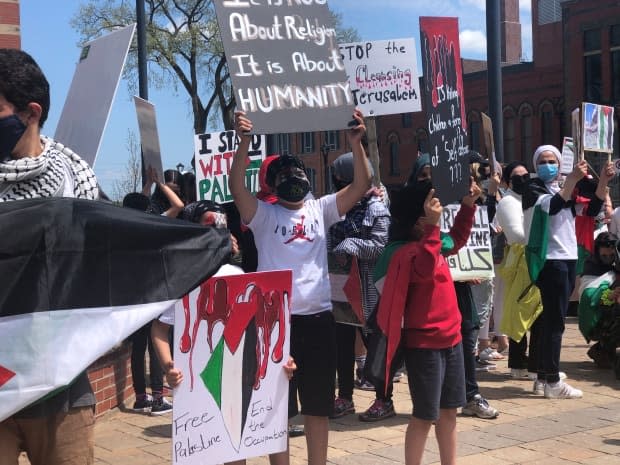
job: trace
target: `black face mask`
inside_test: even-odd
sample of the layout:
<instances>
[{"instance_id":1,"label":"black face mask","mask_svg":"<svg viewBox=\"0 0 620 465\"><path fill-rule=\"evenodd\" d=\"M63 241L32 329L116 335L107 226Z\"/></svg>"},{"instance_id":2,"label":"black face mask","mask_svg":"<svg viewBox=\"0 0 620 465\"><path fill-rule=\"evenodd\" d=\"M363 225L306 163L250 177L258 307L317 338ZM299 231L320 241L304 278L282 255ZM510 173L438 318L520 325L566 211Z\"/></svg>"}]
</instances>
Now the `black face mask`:
<instances>
[{"instance_id":1,"label":"black face mask","mask_svg":"<svg viewBox=\"0 0 620 465\"><path fill-rule=\"evenodd\" d=\"M279 198L288 202L298 202L304 199L310 190L310 186L309 182L305 177L293 176L287 176L276 188L276 193Z\"/></svg>"},{"instance_id":2,"label":"black face mask","mask_svg":"<svg viewBox=\"0 0 620 465\"><path fill-rule=\"evenodd\" d=\"M11 157L11 153L26 130L26 126L15 114L0 119L0 159L6 159Z\"/></svg>"},{"instance_id":3,"label":"black face mask","mask_svg":"<svg viewBox=\"0 0 620 465\"><path fill-rule=\"evenodd\" d=\"M512 187L511 186L512 191L519 195L523 195L526 186L528 181L529 181L530 177L529 173L522 175L515 175L511 176L510 180Z\"/></svg>"}]
</instances>

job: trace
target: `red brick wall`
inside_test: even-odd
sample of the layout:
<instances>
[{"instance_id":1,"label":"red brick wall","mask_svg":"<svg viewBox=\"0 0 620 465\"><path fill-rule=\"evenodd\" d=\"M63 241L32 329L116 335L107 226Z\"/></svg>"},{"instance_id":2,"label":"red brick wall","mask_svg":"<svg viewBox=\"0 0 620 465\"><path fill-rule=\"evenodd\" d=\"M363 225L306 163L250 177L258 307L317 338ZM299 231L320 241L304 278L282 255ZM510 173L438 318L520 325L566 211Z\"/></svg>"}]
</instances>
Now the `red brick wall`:
<instances>
[{"instance_id":1,"label":"red brick wall","mask_svg":"<svg viewBox=\"0 0 620 465\"><path fill-rule=\"evenodd\" d=\"M131 353L131 343L125 342L119 347L111 351L92 364L88 371L89 379L97 400L96 411L96 415L101 415L109 410L118 406L130 398L134 395L132 384L131 367L130 363Z\"/></svg>"},{"instance_id":2,"label":"red brick wall","mask_svg":"<svg viewBox=\"0 0 620 465\"><path fill-rule=\"evenodd\" d=\"M20 28L19 5L19 0L0 0L0 48L20 48Z\"/></svg>"}]
</instances>

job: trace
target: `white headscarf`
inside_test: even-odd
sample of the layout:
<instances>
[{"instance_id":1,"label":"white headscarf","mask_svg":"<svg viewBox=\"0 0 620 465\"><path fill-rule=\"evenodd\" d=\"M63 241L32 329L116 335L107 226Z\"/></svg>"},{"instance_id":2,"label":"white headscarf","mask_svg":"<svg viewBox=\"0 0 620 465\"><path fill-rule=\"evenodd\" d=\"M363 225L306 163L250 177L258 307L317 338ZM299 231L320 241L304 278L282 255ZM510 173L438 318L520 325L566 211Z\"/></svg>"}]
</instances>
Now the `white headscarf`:
<instances>
[{"instance_id":1,"label":"white headscarf","mask_svg":"<svg viewBox=\"0 0 620 465\"><path fill-rule=\"evenodd\" d=\"M533 165L536 172L538 171L538 160L540 156L543 152L548 151L552 152L557 158L559 167L561 168L561 154L559 150L555 146L551 145L541 145L535 150L533 157Z\"/></svg>"}]
</instances>

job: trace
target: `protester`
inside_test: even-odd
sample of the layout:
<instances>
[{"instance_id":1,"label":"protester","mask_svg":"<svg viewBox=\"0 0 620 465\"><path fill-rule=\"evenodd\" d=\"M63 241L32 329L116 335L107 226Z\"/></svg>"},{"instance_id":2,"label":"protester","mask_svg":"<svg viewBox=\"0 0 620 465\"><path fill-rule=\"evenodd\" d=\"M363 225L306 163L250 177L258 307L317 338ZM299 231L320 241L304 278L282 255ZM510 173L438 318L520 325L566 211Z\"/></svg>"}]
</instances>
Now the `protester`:
<instances>
[{"instance_id":1,"label":"protester","mask_svg":"<svg viewBox=\"0 0 620 465\"><path fill-rule=\"evenodd\" d=\"M561 159L561 154L557 148L551 145L544 145L537 148L532 159L538 177L529 181L523 197L525 232L527 240L527 257L529 274L540 290L543 308L540 318L542 327L538 345L539 360L537 381L534 386L534 392L543 392L546 398L579 398L583 396L582 391L561 380L559 367L562 338L569 299L574 286L576 266L578 255L575 225L575 206L573 200L573 192L577 184L587 173L587 162L579 161L560 187L558 183ZM607 185L615 174L612 163L607 163L602 168L594 197L590 201L584 214L591 216L598 216L607 193ZM539 228L531 227L540 224L546 225L542 235Z\"/></svg>"},{"instance_id":2,"label":"protester","mask_svg":"<svg viewBox=\"0 0 620 465\"><path fill-rule=\"evenodd\" d=\"M335 325L331 310L330 287L327 269L326 237L328 228L337 222L362 198L369 188L370 177L361 138L365 130L362 113L356 109L354 116L356 123L348 132L354 158L354 171L353 182L342 190L319 199L307 198L311 187L299 157L281 156L270 164L267 175L267 182L279 199L275 205L259 201L245 187L245 175L252 124L243 112L236 113L236 130L242 140L234 157L229 179L230 189L243 221L254 233L258 254L258 270L293 269L291 336L291 353L299 366L292 380L289 393L289 417L298 414L297 397L298 392L304 417L309 465L324 465L327 460L328 430L328 416L332 413L335 375Z\"/></svg>"},{"instance_id":3,"label":"protester","mask_svg":"<svg viewBox=\"0 0 620 465\"><path fill-rule=\"evenodd\" d=\"M456 420L457 408L465 405L464 366L460 327L461 319L449 266L442 254L443 242L440 236L439 225L442 207L431 186L430 180L411 183L393 197L391 209L392 217L389 243L377 264L377 270L387 269L383 280L376 282L381 295L377 317L378 325L387 336L387 367L398 343L403 347L414 411L407 427L405 442L405 461L409 464L421 463L428 432L434 423L442 463L456 463L456 449L457 443ZM474 218L476 200L480 192L474 184L471 194L465 197L452 229L450 254L467 242Z\"/></svg>"},{"instance_id":4,"label":"protester","mask_svg":"<svg viewBox=\"0 0 620 465\"><path fill-rule=\"evenodd\" d=\"M49 85L42 71L32 57L23 51L11 49L0 49L0 202L47 197L70 197L93 200L98 198L97 181L91 168L77 154L50 138L41 135L41 130L47 118L50 104ZM21 452L25 450L31 465L44 465L64 463L94 464L94 408L96 401L86 373L84 371L68 386L18 412L0 423L0 464L15 465Z\"/></svg>"},{"instance_id":5,"label":"protester","mask_svg":"<svg viewBox=\"0 0 620 465\"><path fill-rule=\"evenodd\" d=\"M337 223L329 229L328 242L331 297L335 316L340 315L342 320L336 319L337 351L338 357L337 370L338 394L334 402L333 419L355 411L353 397L356 335L369 318L378 300L378 294L373 281L374 266L388 239L389 212L381 197L375 195L375 189L371 189L346 215L345 220ZM353 183L353 166L354 162L352 153L347 153L338 157L332 164L333 184L338 191ZM362 308L362 319L353 316L354 311L344 291L345 285L350 276L359 285L360 299L358 303ZM357 273L351 276L352 260L357 261Z\"/></svg>"},{"instance_id":6,"label":"protester","mask_svg":"<svg viewBox=\"0 0 620 465\"><path fill-rule=\"evenodd\" d=\"M182 209L184 205L172 205L166 192L161 187L161 183L158 183L156 178L149 176L148 182L156 184L155 190L151 196L152 211L157 214L163 214L173 207L177 208L177 215ZM172 190L177 196L181 196L181 189L182 175L178 170L169 170L164 171L164 180L163 185ZM176 217L171 215L167 215L165 216Z\"/></svg>"}]
</instances>

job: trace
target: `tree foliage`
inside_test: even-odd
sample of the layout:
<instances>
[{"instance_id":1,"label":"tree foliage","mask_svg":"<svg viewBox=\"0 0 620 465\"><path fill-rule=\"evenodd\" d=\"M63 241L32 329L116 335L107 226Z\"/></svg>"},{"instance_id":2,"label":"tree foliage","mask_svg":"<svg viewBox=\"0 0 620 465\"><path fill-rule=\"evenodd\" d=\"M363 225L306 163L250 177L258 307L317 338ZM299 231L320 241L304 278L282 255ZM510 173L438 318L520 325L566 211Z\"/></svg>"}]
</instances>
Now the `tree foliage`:
<instances>
[{"instance_id":1,"label":"tree foliage","mask_svg":"<svg viewBox=\"0 0 620 465\"><path fill-rule=\"evenodd\" d=\"M220 117L226 129L232 129L235 102L214 8L212 0L145 0L147 39L147 52L149 84L158 88L171 88L177 93L180 87L187 95L192 109L194 130L196 134L205 132L209 121ZM89 41L115 29L136 22L135 1L121 0L89 0L82 3L71 21L72 27L78 31L83 41ZM359 37L355 29L342 27L342 15L332 12L340 43L358 41ZM137 43L134 39L125 70L125 76L135 89L137 79Z\"/></svg>"}]
</instances>

